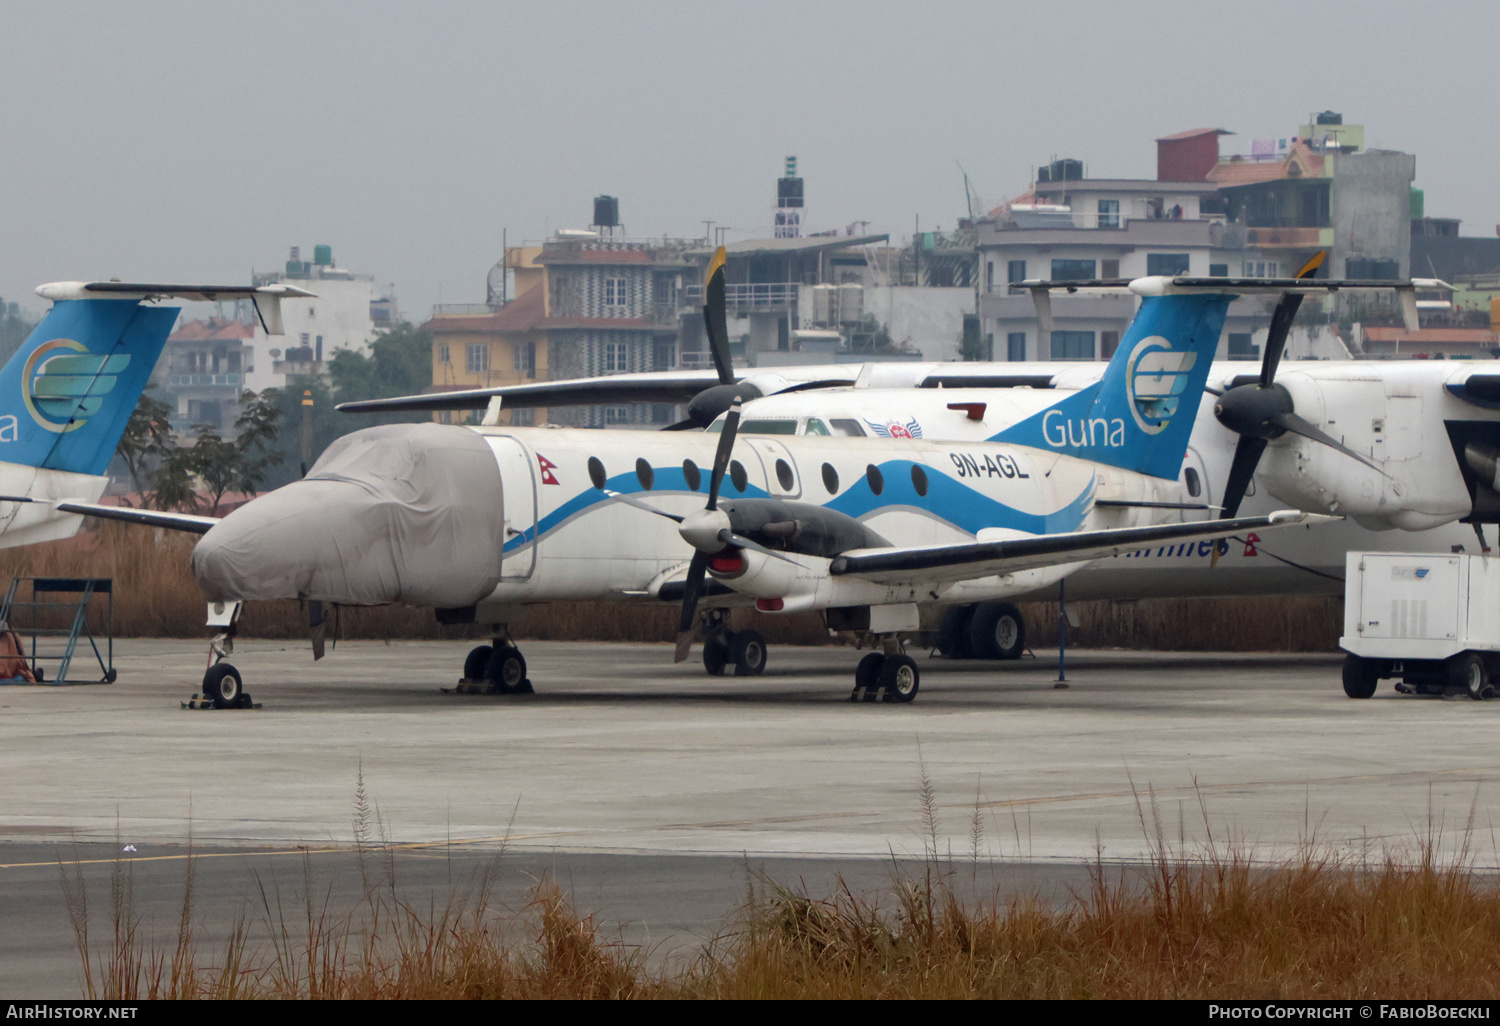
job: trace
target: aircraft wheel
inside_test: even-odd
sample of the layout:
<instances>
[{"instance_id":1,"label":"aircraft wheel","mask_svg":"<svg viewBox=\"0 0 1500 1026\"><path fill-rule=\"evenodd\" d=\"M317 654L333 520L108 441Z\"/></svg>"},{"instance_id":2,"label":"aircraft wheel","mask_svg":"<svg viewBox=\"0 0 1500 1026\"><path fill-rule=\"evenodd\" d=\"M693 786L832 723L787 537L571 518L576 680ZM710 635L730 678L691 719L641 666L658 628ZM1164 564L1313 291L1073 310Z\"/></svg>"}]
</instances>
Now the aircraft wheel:
<instances>
[{"instance_id":1,"label":"aircraft wheel","mask_svg":"<svg viewBox=\"0 0 1500 1026\"><path fill-rule=\"evenodd\" d=\"M463 672L463 679L473 681L483 679L490 661L493 649L488 645L480 645L471 650L464 661Z\"/></svg>"},{"instance_id":2,"label":"aircraft wheel","mask_svg":"<svg viewBox=\"0 0 1500 1026\"><path fill-rule=\"evenodd\" d=\"M919 688L919 671L916 663L911 657L904 655L888 656L881 669L878 683L884 690L884 702L909 703L915 699Z\"/></svg>"},{"instance_id":3,"label":"aircraft wheel","mask_svg":"<svg viewBox=\"0 0 1500 1026\"><path fill-rule=\"evenodd\" d=\"M940 654L947 658L958 659L972 658L969 642L969 628L974 609L974 605L956 605L950 607L945 611L938 630L937 645Z\"/></svg>"},{"instance_id":4,"label":"aircraft wheel","mask_svg":"<svg viewBox=\"0 0 1500 1026\"><path fill-rule=\"evenodd\" d=\"M703 661L705 669L711 676L722 676L731 660L729 646L712 633L704 640L703 653Z\"/></svg>"},{"instance_id":5,"label":"aircraft wheel","mask_svg":"<svg viewBox=\"0 0 1500 1026\"><path fill-rule=\"evenodd\" d=\"M203 679L202 690L204 697L210 699L216 709L234 708L238 704L244 692L242 679L238 671L231 663L219 662L209 668Z\"/></svg>"},{"instance_id":6,"label":"aircraft wheel","mask_svg":"<svg viewBox=\"0 0 1500 1026\"><path fill-rule=\"evenodd\" d=\"M1471 651L1454 656L1449 662L1448 668L1450 684L1455 687L1461 687L1474 701L1482 701L1489 693L1491 688L1488 671L1481 656Z\"/></svg>"},{"instance_id":7,"label":"aircraft wheel","mask_svg":"<svg viewBox=\"0 0 1500 1026\"><path fill-rule=\"evenodd\" d=\"M1378 683L1378 665L1373 661L1350 654L1346 656L1342 674L1343 686L1347 696L1356 699L1368 699L1374 694Z\"/></svg>"},{"instance_id":8,"label":"aircraft wheel","mask_svg":"<svg viewBox=\"0 0 1500 1026\"><path fill-rule=\"evenodd\" d=\"M1000 602L985 602L976 607L970 622L968 634L969 646L975 658L1007 660L1018 659L1025 649L1025 627L1024 620L1018 608L1012 604Z\"/></svg>"},{"instance_id":9,"label":"aircraft wheel","mask_svg":"<svg viewBox=\"0 0 1500 1026\"><path fill-rule=\"evenodd\" d=\"M878 684L881 670L884 665L886 658L881 652L871 652L863 657L857 666L855 673L855 689L873 690Z\"/></svg>"},{"instance_id":10,"label":"aircraft wheel","mask_svg":"<svg viewBox=\"0 0 1500 1026\"><path fill-rule=\"evenodd\" d=\"M492 651L484 676L493 683L496 692L504 694L518 693L527 690L526 662L517 648L508 645L497 647Z\"/></svg>"},{"instance_id":11,"label":"aircraft wheel","mask_svg":"<svg viewBox=\"0 0 1500 1026\"><path fill-rule=\"evenodd\" d=\"M736 632L731 637L729 653L730 660L735 664L735 676L756 676L763 673L767 659L767 651L765 639L758 631L748 629Z\"/></svg>"}]
</instances>

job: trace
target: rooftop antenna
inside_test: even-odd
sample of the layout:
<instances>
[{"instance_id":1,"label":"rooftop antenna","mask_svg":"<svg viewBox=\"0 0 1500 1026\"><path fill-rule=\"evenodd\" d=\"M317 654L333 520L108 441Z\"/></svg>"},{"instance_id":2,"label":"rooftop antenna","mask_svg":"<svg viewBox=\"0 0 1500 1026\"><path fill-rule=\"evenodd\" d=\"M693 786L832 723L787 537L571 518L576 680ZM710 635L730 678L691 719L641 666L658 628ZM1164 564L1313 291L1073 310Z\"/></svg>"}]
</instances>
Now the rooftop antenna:
<instances>
[{"instance_id":1,"label":"rooftop antenna","mask_svg":"<svg viewBox=\"0 0 1500 1026\"><path fill-rule=\"evenodd\" d=\"M974 198L970 186L969 176L959 161L955 158L955 163L963 177L965 196L969 219L972 221L974 217Z\"/></svg>"}]
</instances>

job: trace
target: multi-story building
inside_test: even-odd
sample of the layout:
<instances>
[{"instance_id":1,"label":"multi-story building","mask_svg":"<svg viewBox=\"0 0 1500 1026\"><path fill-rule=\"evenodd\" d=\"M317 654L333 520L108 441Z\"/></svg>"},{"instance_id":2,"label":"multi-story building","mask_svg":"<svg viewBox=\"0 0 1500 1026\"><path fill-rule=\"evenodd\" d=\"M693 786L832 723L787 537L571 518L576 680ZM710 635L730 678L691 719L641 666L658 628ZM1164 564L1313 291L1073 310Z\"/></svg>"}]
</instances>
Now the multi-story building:
<instances>
[{"instance_id":1,"label":"multi-story building","mask_svg":"<svg viewBox=\"0 0 1500 1026\"><path fill-rule=\"evenodd\" d=\"M325 363L340 351L349 350L367 354L373 339L400 320L392 285L378 291L372 275L353 273L335 265L330 245L316 245L312 262L300 259L300 247L293 247L282 271L254 274L254 285L290 283L315 293L315 297L282 303L284 336L269 336L256 323L254 373L247 376L246 387L257 392L269 387L285 387L289 377L321 373ZM246 310L242 315L253 321L254 313Z\"/></svg>"},{"instance_id":2,"label":"multi-story building","mask_svg":"<svg viewBox=\"0 0 1500 1026\"><path fill-rule=\"evenodd\" d=\"M160 396L172 406L171 427L176 434L189 434L196 425L206 424L225 434L230 432L241 411L241 397L254 367L253 328L240 320L219 317L183 322L167 339L155 373Z\"/></svg>"}]
</instances>

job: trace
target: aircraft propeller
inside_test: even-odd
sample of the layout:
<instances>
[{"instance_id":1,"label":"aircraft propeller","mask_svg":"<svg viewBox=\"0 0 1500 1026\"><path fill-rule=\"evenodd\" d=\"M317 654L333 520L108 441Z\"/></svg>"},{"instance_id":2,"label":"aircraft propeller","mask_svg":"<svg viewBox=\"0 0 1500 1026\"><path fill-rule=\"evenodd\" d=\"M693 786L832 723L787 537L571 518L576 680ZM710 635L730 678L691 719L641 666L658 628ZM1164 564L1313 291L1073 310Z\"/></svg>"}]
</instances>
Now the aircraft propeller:
<instances>
[{"instance_id":1,"label":"aircraft propeller","mask_svg":"<svg viewBox=\"0 0 1500 1026\"><path fill-rule=\"evenodd\" d=\"M691 428L707 428L735 402L762 397L761 390L751 383L737 383L733 371L727 331L725 268L727 260L725 248L720 245L709 265L704 292L703 316L709 344L709 352L720 382L700 392L687 404L688 418L668 426L665 430L683 430Z\"/></svg>"},{"instance_id":2,"label":"aircraft propeller","mask_svg":"<svg viewBox=\"0 0 1500 1026\"><path fill-rule=\"evenodd\" d=\"M1330 447L1379 471L1379 467L1369 459L1345 446L1298 415L1289 391L1274 380L1294 318L1303 300L1302 294L1288 293L1281 298L1273 314L1258 381L1231 388L1220 395L1214 406L1215 416L1225 427L1239 435L1222 500L1221 520L1235 517L1268 442L1289 432ZM1321 251L1297 272L1296 278L1314 278L1326 257L1328 251Z\"/></svg>"}]
</instances>

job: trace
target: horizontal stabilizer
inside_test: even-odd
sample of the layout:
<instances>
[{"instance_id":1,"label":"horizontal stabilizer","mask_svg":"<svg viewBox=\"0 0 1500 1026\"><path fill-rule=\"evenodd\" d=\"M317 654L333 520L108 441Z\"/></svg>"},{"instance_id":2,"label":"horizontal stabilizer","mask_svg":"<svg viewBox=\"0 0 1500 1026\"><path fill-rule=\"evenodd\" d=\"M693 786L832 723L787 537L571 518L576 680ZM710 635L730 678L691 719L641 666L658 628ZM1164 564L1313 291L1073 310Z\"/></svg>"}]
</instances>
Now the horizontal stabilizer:
<instances>
[{"instance_id":1,"label":"horizontal stabilizer","mask_svg":"<svg viewBox=\"0 0 1500 1026\"><path fill-rule=\"evenodd\" d=\"M80 502L59 502L54 505L58 511L167 529L203 534L219 523L219 518L204 516Z\"/></svg>"},{"instance_id":2,"label":"horizontal stabilizer","mask_svg":"<svg viewBox=\"0 0 1500 1026\"><path fill-rule=\"evenodd\" d=\"M1130 552L1155 545L1224 538L1244 532L1329 522L1342 518L1294 511L1277 511L1268 516L1043 535L1008 540L925 547L869 549L842 554L831 562L830 573L834 576L856 576L880 582L899 582L919 577L924 581L958 581L1098 559Z\"/></svg>"},{"instance_id":3,"label":"horizontal stabilizer","mask_svg":"<svg viewBox=\"0 0 1500 1026\"><path fill-rule=\"evenodd\" d=\"M35 291L40 297L53 301L89 299L110 299L133 300L138 302L171 299L213 302L227 300L251 299L267 335L284 335L280 304L283 298L315 298L316 294L294 286L273 284L259 286L229 285L198 285L97 281L93 282L57 282L39 286Z\"/></svg>"}]
</instances>

